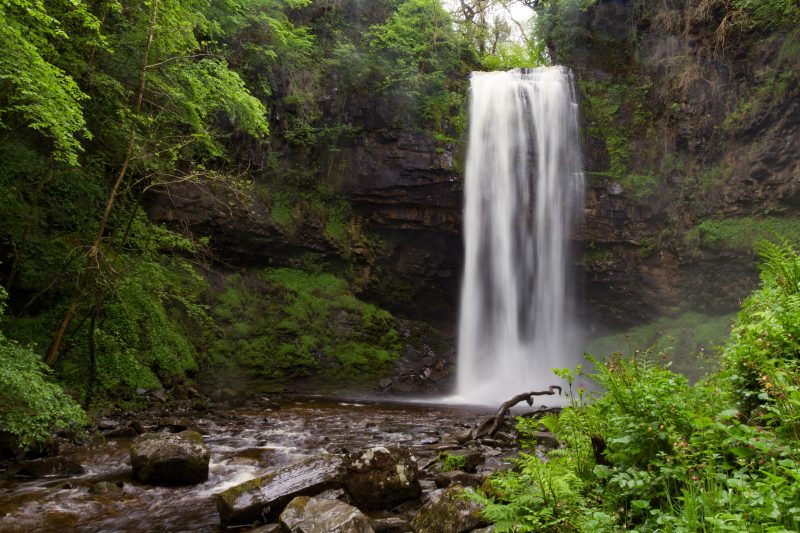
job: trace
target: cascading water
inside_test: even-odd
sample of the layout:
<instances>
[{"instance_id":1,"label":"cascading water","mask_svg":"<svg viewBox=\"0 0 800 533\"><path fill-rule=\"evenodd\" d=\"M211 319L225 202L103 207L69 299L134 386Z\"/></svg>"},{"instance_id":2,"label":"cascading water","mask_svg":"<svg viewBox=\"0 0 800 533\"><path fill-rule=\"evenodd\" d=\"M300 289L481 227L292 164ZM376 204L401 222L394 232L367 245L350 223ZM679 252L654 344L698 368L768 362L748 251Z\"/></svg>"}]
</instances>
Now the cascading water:
<instances>
[{"instance_id":1,"label":"cascading water","mask_svg":"<svg viewBox=\"0 0 800 533\"><path fill-rule=\"evenodd\" d=\"M577 120L577 106L570 71L561 67L505 72L473 73L471 83L470 123L465 180L465 238L466 252L459 331L458 395L471 403L496 403L513 395L557 383L550 368L570 366L577 362L570 306L570 290L567 272L570 231L583 205L583 179Z\"/></svg>"}]
</instances>

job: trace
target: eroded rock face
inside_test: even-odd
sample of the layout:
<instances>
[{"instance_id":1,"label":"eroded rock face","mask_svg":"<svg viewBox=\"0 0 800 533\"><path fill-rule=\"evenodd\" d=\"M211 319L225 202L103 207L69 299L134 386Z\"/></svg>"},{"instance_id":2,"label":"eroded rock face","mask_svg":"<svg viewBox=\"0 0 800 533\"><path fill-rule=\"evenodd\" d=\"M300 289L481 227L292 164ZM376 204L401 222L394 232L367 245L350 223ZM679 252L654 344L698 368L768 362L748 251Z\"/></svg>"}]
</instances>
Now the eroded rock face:
<instances>
[{"instance_id":1,"label":"eroded rock face","mask_svg":"<svg viewBox=\"0 0 800 533\"><path fill-rule=\"evenodd\" d=\"M262 519L275 520L284 508L293 498L304 495L315 495L327 490L340 487L342 482L344 459L337 455L321 455L300 463L286 467L264 476L256 478L231 488L217 495L216 503L222 526L247 525Z\"/></svg>"},{"instance_id":2,"label":"eroded rock face","mask_svg":"<svg viewBox=\"0 0 800 533\"><path fill-rule=\"evenodd\" d=\"M324 499L302 496L293 499L280 515L280 523L288 533L374 533L369 520L359 509L338 500Z\"/></svg>"},{"instance_id":3,"label":"eroded rock face","mask_svg":"<svg viewBox=\"0 0 800 533\"><path fill-rule=\"evenodd\" d=\"M463 488L459 485L453 485L434 495L417 513L412 523L412 529L417 533L462 533L488 525L487 521L481 516L482 506L475 502L466 500L463 496Z\"/></svg>"},{"instance_id":4,"label":"eroded rock face","mask_svg":"<svg viewBox=\"0 0 800 533\"><path fill-rule=\"evenodd\" d=\"M357 506L363 509L388 509L399 503L418 497L422 491L418 478L418 468L416 459L405 446L393 445L393 446L369 448L349 455L346 464L345 487Z\"/></svg>"},{"instance_id":5,"label":"eroded rock face","mask_svg":"<svg viewBox=\"0 0 800 533\"><path fill-rule=\"evenodd\" d=\"M150 433L139 436L132 444L130 454L134 478L144 483L158 485L182 485L199 483L207 481L210 455L201 435L196 432L187 430L179 433Z\"/></svg>"}]
</instances>

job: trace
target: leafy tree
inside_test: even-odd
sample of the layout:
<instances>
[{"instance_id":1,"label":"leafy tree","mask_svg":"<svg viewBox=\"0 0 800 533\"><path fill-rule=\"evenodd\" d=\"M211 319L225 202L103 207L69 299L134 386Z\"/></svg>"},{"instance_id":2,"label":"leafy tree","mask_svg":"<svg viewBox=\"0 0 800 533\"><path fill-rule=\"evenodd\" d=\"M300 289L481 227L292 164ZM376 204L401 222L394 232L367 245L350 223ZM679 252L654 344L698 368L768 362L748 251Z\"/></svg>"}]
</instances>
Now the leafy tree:
<instances>
[{"instance_id":1,"label":"leafy tree","mask_svg":"<svg viewBox=\"0 0 800 533\"><path fill-rule=\"evenodd\" d=\"M25 0L5 0L0 5L0 88L0 127L13 133L20 125L40 132L53 142L53 154L57 160L74 165L78 163L78 154L83 150L79 138L92 138L83 116L82 103L87 97L71 75L58 66L57 42L70 38L59 19L46 9L42 3ZM64 15L74 19L98 41L98 22L81 0L56 2L53 11L69 12Z\"/></svg>"},{"instance_id":2,"label":"leafy tree","mask_svg":"<svg viewBox=\"0 0 800 533\"><path fill-rule=\"evenodd\" d=\"M109 47L96 53L97 88L104 89L98 96L103 108L95 111L109 119L99 124L98 140L109 146L122 148L106 154L106 163L117 170L94 236L87 248L77 287L47 351L46 362L52 366L57 360L63 338L83 299L89 294L101 297L113 283L103 246L109 220L119 195L126 186L153 186L159 183L193 179L208 175L206 167L225 155L220 140L223 131L215 125L218 114L225 114L235 128L254 137L264 137L268 131L265 107L248 92L239 75L230 69L222 58L217 57L213 42L201 39L202 34L213 36L218 29L204 16L210 5L205 0L152 0L148 2L107 6L105 29L110 32ZM139 53L128 53L131 46Z\"/></svg>"}]
</instances>

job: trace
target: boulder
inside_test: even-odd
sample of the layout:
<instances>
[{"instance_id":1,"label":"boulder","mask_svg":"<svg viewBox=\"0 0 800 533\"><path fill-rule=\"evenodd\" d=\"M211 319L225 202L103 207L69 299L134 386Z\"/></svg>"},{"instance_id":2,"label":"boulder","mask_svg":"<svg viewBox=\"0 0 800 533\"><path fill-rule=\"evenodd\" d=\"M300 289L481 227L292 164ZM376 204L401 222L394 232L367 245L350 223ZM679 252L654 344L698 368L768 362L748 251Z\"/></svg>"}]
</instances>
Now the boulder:
<instances>
[{"instance_id":1,"label":"boulder","mask_svg":"<svg viewBox=\"0 0 800 533\"><path fill-rule=\"evenodd\" d=\"M193 431L185 431L178 433L149 433L137 437L132 444L130 452L134 478L144 483L158 485L188 485L206 481L208 477L210 455L201 435Z\"/></svg>"},{"instance_id":2,"label":"boulder","mask_svg":"<svg viewBox=\"0 0 800 533\"><path fill-rule=\"evenodd\" d=\"M447 453L448 456L464 457L462 461L458 461L460 464L460 470L471 473L475 473L478 466L482 464L485 460L484 454L479 449L471 449L459 450Z\"/></svg>"},{"instance_id":3,"label":"boulder","mask_svg":"<svg viewBox=\"0 0 800 533\"><path fill-rule=\"evenodd\" d=\"M535 431L537 432L532 432L531 436L535 438L538 445L548 450L558 448L559 444L557 440L553 434L549 432Z\"/></svg>"},{"instance_id":4,"label":"boulder","mask_svg":"<svg viewBox=\"0 0 800 533\"><path fill-rule=\"evenodd\" d=\"M286 467L264 476L253 479L224 491L217 495L216 503L222 526L245 525L260 520L273 520L277 518L287 503L297 496L315 495L330 489L341 487L342 483L344 459L337 455L321 455L300 463Z\"/></svg>"},{"instance_id":5,"label":"boulder","mask_svg":"<svg viewBox=\"0 0 800 533\"><path fill-rule=\"evenodd\" d=\"M361 511L354 507L338 500L323 499L301 496L293 499L280 515L280 522L286 532L293 533L374 533L369 520Z\"/></svg>"},{"instance_id":6,"label":"boulder","mask_svg":"<svg viewBox=\"0 0 800 533\"><path fill-rule=\"evenodd\" d=\"M107 439L113 440L114 439L131 439L136 437L140 434L133 427L127 426L125 427L119 427L103 432L103 436Z\"/></svg>"},{"instance_id":7,"label":"boulder","mask_svg":"<svg viewBox=\"0 0 800 533\"><path fill-rule=\"evenodd\" d=\"M463 495L463 487L456 485L452 485L446 489L432 496L431 500L418 511L412 522L412 530L417 533L462 533L489 525L481 514L483 508L479 503L465 499Z\"/></svg>"},{"instance_id":8,"label":"boulder","mask_svg":"<svg viewBox=\"0 0 800 533\"><path fill-rule=\"evenodd\" d=\"M405 533L411 530L409 522L402 518L397 516L391 516L389 517L372 519L372 527L375 533Z\"/></svg>"},{"instance_id":9,"label":"boulder","mask_svg":"<svg viewBox=\"0 0 800 533\"><path fill-rule=\"evenodd\" d=\"M67 457L58 456L32 460L21 463L15 473L15 477L26 478L61 477L80 475L85 472L83 466L73 459Z\"/></svg>"},{"instance_id":10,"label":"boulder","mask_svg":"<svg viewBox=\"0 0 800 533\"><path fill-rule=\"evenodd\" d=\"M468 473L458 470L453 471L443 472L436 475L435 480L436 486L440 488L445 488L451 485L457 484L466 487L479 487L483 482L483 477L477 474Z\"/></svg>"},{"instance_id":11,"label":"boulder","mask_svg":"<svg viewBox=\"0 0 800 533\"><path fill-rule=\"evenodd\" d=\"M417 460L405 446L394 445L386 447L373 447L350 455L347 460L345 486L357 506L363 509L388 509L397 504L418 497L422 491L418 478Z\"/></svg>"}]
</instances>

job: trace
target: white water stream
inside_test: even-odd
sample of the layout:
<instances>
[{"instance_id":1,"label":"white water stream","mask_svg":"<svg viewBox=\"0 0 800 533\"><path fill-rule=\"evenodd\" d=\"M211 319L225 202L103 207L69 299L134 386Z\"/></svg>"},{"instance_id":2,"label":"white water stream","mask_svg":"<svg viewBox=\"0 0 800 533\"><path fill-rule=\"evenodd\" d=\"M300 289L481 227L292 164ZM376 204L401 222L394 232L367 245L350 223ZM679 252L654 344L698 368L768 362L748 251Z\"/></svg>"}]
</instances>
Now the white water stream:
<instances>
[{"instance_id":1,"label":"white water stream","mask_svg":"<svg viewBox=\"0 0 800 533\"><path fill-rule=\"evenodd\" d=\"M474 73L471 82L470 122L465 180L465 263L459 331L458 396L471 403L499 403L514 395L559 383L550 368L572 366L577 362L576 328L572 325L569 268L569 237L583 204L583 177L577 118L577 105L570 71L560 66L523 71Z\"/></svg>"}]
</instances>

